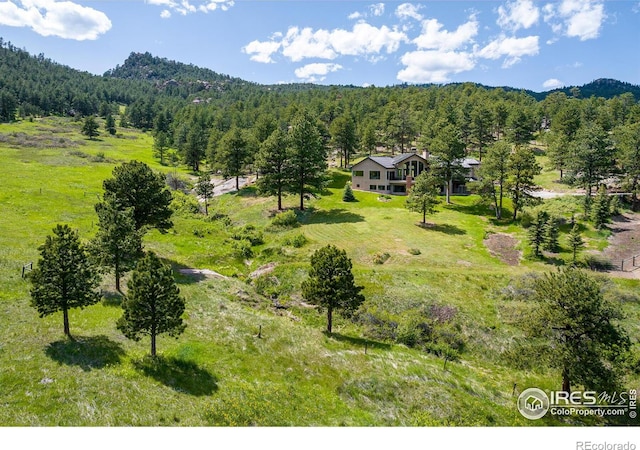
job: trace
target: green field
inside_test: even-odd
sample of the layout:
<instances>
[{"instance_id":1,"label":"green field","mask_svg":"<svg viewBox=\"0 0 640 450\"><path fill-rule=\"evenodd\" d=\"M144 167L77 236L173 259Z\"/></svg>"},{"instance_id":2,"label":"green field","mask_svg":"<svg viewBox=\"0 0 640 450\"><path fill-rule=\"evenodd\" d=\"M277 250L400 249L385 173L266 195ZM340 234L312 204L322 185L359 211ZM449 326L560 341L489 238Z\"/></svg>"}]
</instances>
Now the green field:
<instances>
[{"instance_id":1,"label":"green field","mask_svg":"<svg viewBox=\"0 0 640 450\"><path fill-rule=\"evenodd\" d=\"M41 319L29 304L29 284L20 277L23 265L38 259L38 247L57 223L69 223L85 241L93 236L97 220L93 207L101 193L101 184L116 164L135 158L156 169L190 178L186 171L162 166L151 156L152 138L147 134L126 129L119 137L102 136L90 142L79 134L81 123L62 119L44 119L0 126L0 206L0 424L14 426L282 426L368 426L457 425L507 426L596 424L593 419L547 417L534 423L523 418L515 407L516 393L533 386L545 389L560 388L560 373L535 366L517 369L507 358L522 335L514 324L524 309L496 294L514 278L531 271L551 270L552 266L525 258L516 266L509 266L490 254L483 241L491 233L509 233L522 242L526 232L517 225L495 222L489 209L478 204L477 196L458 197L427 220L436 224L428 228L416 226L422 216L405 209L402 196L383 202L375 194L356 192L357 203L342 203L342 188L349 175L335 171L330 186L298 214L301 227L278 231L268 227L275 210L275 199L258 197L252 187L214 199L209 219L200 214L182 213L174 217L175 228L164 234L152 230L145 238L145 245L174 266L179 286L187 301L186 332L177 339L161 336L158 342L159 360L147 359L148 341L130 342L114 326L121 312L111 276L104 279L102 303L70 313L73 341L64 339L60 314ZM299 291L312 251L330 242L345 250L353 262L356 282L364 286L365 311L399 324L433 304L455 309L455 333L465 342L458 361L447 362L434 355L370 335L365 325L337 317L331 337L323 333L325 316L302 301ZM640 306L637 301L638 281L626 280L616 285L627 294L625 325L635 343L640 336ZM264 242L252 248L252 256L240 257L234 249L232 235L249 223L262 233ZM179 275L179 268L211 269L228 277L223 279ZM589 229L589 249L602 249L607 235ZM256 280L249 274L271 262L276 268ZM293 238L303 234L307 242L299 248L291 244ZM373 263L378 253L390 254L384 265ZM638 373L625 380L627 387L640 384ZM259 291L277 295L278 307ZM570 259L566 247L554 262ZM285 207L294 208L297 198L286 198Z\"/></svg>"}]
</instances>

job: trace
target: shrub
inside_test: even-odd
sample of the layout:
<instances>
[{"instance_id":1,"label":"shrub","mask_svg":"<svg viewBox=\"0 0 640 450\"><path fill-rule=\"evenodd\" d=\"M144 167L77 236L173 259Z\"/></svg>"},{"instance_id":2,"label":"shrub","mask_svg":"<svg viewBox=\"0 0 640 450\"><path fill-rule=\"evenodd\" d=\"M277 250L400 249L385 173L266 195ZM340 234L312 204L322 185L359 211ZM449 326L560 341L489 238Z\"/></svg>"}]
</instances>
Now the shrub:
<instances>
[{"instance_id":1,"label":"shrub","mask_svg":"<svg viewBox=\"0 0 640 450\"><path fill-rule=\"evenodd\" d=\"M390 253L384 252L386 253L376 253L373 257L373 263L376 264L381 265L385 263L390 257Z\"/></svg>"},{"instance_id":2,"label":"shrub","mask_svg":"<svg viewBox=\"0 0 640 450\"><path fill-rule=\"evenodd\" d=\"M285 238L284 244L293 246L295 248L299 248L303 246L307 243L307 238L302 234L298 234L294 236L286 239Z\"/></svg>"},{"instance_id":3,"label":"shrub","mask_svg":"<svg viewBox=\"0 0 640 450\"><path fill-rule=\"evenodd\" d=\"M253 285L257 293L266 297L273 298L277 298L280 293L280 288L279 290L280 282L276 276L264 274L257 277L253 280Z\"/></svg>"},{"instance_id":4,"label":"shrub","mask_svg":"<svg viewBox=\"0 0 640 450\"><path fill-rule=\"evenodd\" d=\"M408 253L412 255L420 255L421 253L422 252L418 249L416 248L412 248L408 250Z\"/></svg>"},{"instance_id":5,"label":"shrub","mask_svg":"<svg viewBox=\"0 0 640 450\"><path fill-rule=\"evenodd\" d=\"M245 240L249 242L251 246L262 245L264 241L263 233L255 228L255 226L251 225L245 225L244 227L234 230L231 236L233 240L237 241L241 241Z\"/></svg>"},{"instance_id":6,"label":"shrub","mask_svg":"<svg viewBox=\"0 0 640 450\"><path fill-rule=\"evenodd\" d=\"M170 208L178 215L183 215L198 214L200 211L200 205L198 201L192 196L185 194L180 191L176 191L172 193L172 200L170 204Z\"/></svg>"},{"instance_id":7,"label":"shrub","mask_svg":"<svg viewBox=\"0 0 640 450\"><path fill-rule=\"evenodd\" d=\"M285 228L293 228L299 226L298 218L293 210L288 210L278 214L272 219L271 225L274 227Z\"/></svg>"},{"instance_id":8,"label":"shrub","mask_svg":"<svg viewBox=\"0 0 640 450\"><path fill-rule=\"evenodd\" d=\"M253 256L253 251L251 247L251 242L247 240L244 239L240 240L236 240L232 241L232 247L237 257L242 258L249 258Z\"/></svg>"}]
</instances>

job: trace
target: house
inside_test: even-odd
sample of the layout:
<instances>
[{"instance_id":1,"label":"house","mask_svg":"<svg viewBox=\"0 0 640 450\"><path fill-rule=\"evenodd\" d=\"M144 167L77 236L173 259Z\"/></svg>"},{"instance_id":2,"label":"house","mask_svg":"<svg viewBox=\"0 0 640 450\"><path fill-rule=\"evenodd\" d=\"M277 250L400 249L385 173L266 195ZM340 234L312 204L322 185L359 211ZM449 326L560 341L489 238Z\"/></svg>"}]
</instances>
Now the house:
<instances>
[{"instance_id":1,"label":"house","mask_svg":"<svg viewBox=\"0 0 640 450\"><path fill-rule=\"evenodd\" d=\"M352 166L352 189L388 194L405 195L410 189L415 178L428 168L431 159L425 152L422 156L415 153L405 153L393 157L371 156L365 158ZM466 194L465 182L477 180L476 171L480 164L476 159L466 158L460 162L465 172L464 179L454 180L452 193Z\"/></svg>"}]
</instances>

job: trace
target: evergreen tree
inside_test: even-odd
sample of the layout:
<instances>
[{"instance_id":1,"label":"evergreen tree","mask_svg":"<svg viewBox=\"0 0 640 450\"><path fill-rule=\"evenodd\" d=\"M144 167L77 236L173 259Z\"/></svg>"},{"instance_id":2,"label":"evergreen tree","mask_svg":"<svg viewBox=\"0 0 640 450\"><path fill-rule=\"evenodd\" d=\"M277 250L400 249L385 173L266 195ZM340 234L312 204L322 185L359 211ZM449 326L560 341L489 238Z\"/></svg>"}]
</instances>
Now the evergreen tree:
<instances>
[{"instance_id":1,"label":"evergreen tree","mask_svg":"<svg viewBox=\"0 0 640 450\"><path fill-rule=\"evenodd\" d=\"M340 167L348 167L351 156L357 147L357 139L355 123L352 118L345 115L343 115L336 118L331 124L330 129L332 144L341 154L340 158L341 162Z\"/></svg>"},{"instance_id":2,"label":"evergreen tree","mask_svg":"<svg viewBox=\"0 0 640 450\"><path fill-rule=\"evenodd\" d=\"M471 113L471 138L478 150L479 154L479 160L482 161L483 149L489 144L493 142L492 124L494 120L492 112L487 105L480 103L474 107Z\"/></svg>"},{"instance_id":3,"label":"evergreen tree","mask_svg":"<svg viewBox=\"0 0 640 450\"><path fill-rule=\"evenodd\" d=\"M572 267L545 274L534 283L532 299L535 303L534 311L527 315L523 326L528 336L541 339L546 342L544 348L554 350L549 360L551 364L562 371L562 391L570 393L572 383L579 383L588 390L607 391L615 391L620 381L620 369L619 358L630 348L630 342L626 332L617 322L622 318L622 312L617 304L604 297L602 282L579 269Z\"/></svg>"},{"instance_id":4,"label":"evergreen tree","mask_svg":"<svg viewBox=\"0 0 640 450\"><path fill-rule=\"evenodd\" d=\"M438 129L430 147L430 151L434 158L434 171L440 175L445 182L446 203L451 204L450 197L454 177L460 175L462 171L462 160L465 155L465 147L460 137L459 131L454 125L446 124Z\"/></svg>"},{"instance_id":5,"label":"evergreen tree","mask_svg":"<svg viewBox=\"0 0 640 450\"><path fill-rule=\"evenodd\" d=\"M504 141L498 141L489 147L479 171L482 182L485 188L483 190L492 201L495 209L496 219L502 219L503 198L508 176L508 163L511 152L511 146Z\"/></svg>"},{"instance_id":6,"label":"evergreen tree","mask_svg":"<svg viewBox=\"0 0 640 450\"><path fill-rule=\"evenodd\" d=\"M530 149L522 146L517 146L510 156L508 162L507 170L508 170L507 186L513 203L513 220L515 221L518 213L530 198L530 192L540 188L534 183L534 177L541 172L541 168L537 162L533 153Z\"/></svg>"},{"instance_id":7,"label":"evergreen tree","mask_svg":"<svg viewBox=\"0 0 640 450\"><path fill-rule=\"evenodd\" d=\"M587 196L591 197L593 188L610 176L614 169L615 161L615 151L607 131L595 123L581 128L576 134L572 149L573 152L570 161L570 167L581 186L586 190Z\"/></svg>"},{"instance_id":8,"label":"evergreen tree","mask_svg":"<svg viewBox=\"0 0 640 450\"><path fill-rule=\"evenodd\" d=\"M363 133L360 139L362 150L366 152L370 156L376 148L377 139L376 134L376 128L373 123L369 123L364 129L362 133Z\"/></svg>"},{"instance_id":9,"label":"evergreen tree","mask_svg":"<svg viewBox=\"0 0 640 450\"><path fill-rule=\"evenodd\" d=\"M559 239L559 229L558 220L554 217L549 217L545 226L544 231L544 242L543 249L551 252L556 253L560 250Z\"/></svg>"},{"instance_id":10,"label":"evergreen tree","mask_svg":"<svg viewBox=\"0 0 640 450\"><path fill-rule=\"evenodd\" d=\"M577 223L575 223L572 228L569 234L569 245L572 251L572 265L576 266L577 262L577 252L585 246L584 240L583 240Z\"/></svg>"},{"instance_id":11,"label":"evergreen tree","mask_svg":"<svg viewBox=\"0 0 640 450\"><path fill-rule=\"evenodd\" d=\"M160 159L160 162L163 166L165 163L164 159L167 152L169 148L168 136L167 132L162 131L158 131L154 133L154 142L153 146L154 156Z\"/></svg>"},{"instance_id":12,"label":"evergreen tree","mask_svg":"<svg viewBox=\"0 0 640 450\"><path fill-rule=\"evenodd\" d=\"M541 257L541 252L546 240L546 229L549 218L548 214L544 211L540 210L532 222L528 232L528 237L534 253L535 257Z\"/></svg>"},{"instance_id":13,"label":"evergreen tree","mask_svg":"<svg viewBox=\"0 0 640 450\"><path fill-rule=\"evenodd\" d=\"M318 127L315 120L306 112L300 112L294 119L289 134L289 145L290 177L291 183L287 188L289 192L298 193L300 197L300 210L304 210L304 196L314 188L319 189L324 185L327 164L326 150Z\"/></svg>"},{"instance_id":14,"label":"evergreen tree","mask_svg":"<svg viewBox=\"0 0 640 450\"><path fill-rule=\"evenodd\" d=\"M605 185L601 185L599 189L591 210L591 218L596 228L600 229L604 228L609 219L610 215L610 202Z\"/></svg>"},{"instance_id":15,"label":"evergreen tree","mask_svg":"<svg viewBox=\"0 0 640 450\"><path fill-rule=\"evenodd\" d=\"M133 269L137 260L142 254L142 236L140 231L136 229L135 225L133 208L119 209L112 202L101 202L95 205L95 209L98 216L98 231L89 246L89 252L98 265L114 271L116 291L121 292L120 281L123 274Z\"/></svg>"},{"instance_id":16,"label":"evergreen tree","mask_svg":"<svg viewBox=\"0 0 640 450\"><path fill-rule=\"evenodd\" d=\"M190 127L186 137L186 143L182 146L184 162L195 172L199 172L201 161L205 158L209 136L206 127L201 120L195 120Z\"/></svg>"},{"instance_id":17,"label":"evergreen tree","mask_svg":"<svg viewBox=\"0 0 640 450\"><path fill-rule=\"evenodd\" d=\"M509 116L508 123L508 134L507 138L509 141L517 146L526 146L533 138L533 121L522 107L517 107L515 111Z\"/></svg>"},{"instance_id":18,"label":"evergreen tree","mask_svg":"<svg viewBox=\"0 0 640 450\"><path fill-rule=\"evenodd\" d=\"M91 140L95 137L99 135L98 129L99 127L94 117L93 116L89 116L85 118L81 132L82 134L86 136Z\"/></svg>"},{"instance_id":19,"label":"evergreen tree","mask_svg":"<svg viewBox=\"0 0 640 450\"><path fill-rule=\"evenodd\" d=\"M198 181L195 188L196 195L197 195L203 198L205 207L205 215L208 215L208 205L209 199L213 198L214 190L214 186L212 183L210 175L207 172L199 177Z\"/></svg>"},{"instance_id":20,"label":"evergreen tree","mask_svg":"<svg viewBox=\"0 0 640 450\"><path fill-rule=\"evenodd\" d=\"M352 188L350 183L346 183L343 194L342 199L345 202L352 202L356 201Z\"/></svg>"},{"instance_id":21,"label":"evergreen tree","mask_svg":"<svg viewBox=\"0 0 640 450\"><path fill-rule=\"evenodd\" d=\"M47 236L45 243L39 247L40 257L35 268L30 274L29 278L32 284L31 293L31 305L37 309L41 318L59 311L63 312L63 329L66 336L71 337L70 333L68 311L73 308L82 308L97 303L100 299L100 294L96 292L99 282L95 269L91 264L79 239L78 234L67 225L57 225L53 230L53 236Z\"/></svg>"},{"instance_id":22,"label":"evergreen tree","mask_svg":"<svg viewBox=\"0 0 640 450\"><path fill-rule=\"evenodd\" d=\"M346 256L346 252L332 245L328 245L315 251L311 258L311 267L309 271L309 278L302 283L302 295L308 302L327 308L327 332L332 333L332 314L334 309L339 310L344 314L348 316L354 312L364 301L364 297L360 292L364 287L355 285L351 260Z\"/></svg>"},{"instance_id":23,"label":"evergreen tree","mask_svg":"<svg viewBox=\"0 0 640 450\"><path fill-rule=\"evenodd\" d=\"M134 219L137 231L146 226L158 228L161 232L174 226L170 220L172 213L170 206L172 196L165 184L164 176L155 173L144 163L134 160L115 167L113 171L113 177L103 181L104 201L112 203L119 209L133 208Z\"/></svg>"},{"instance_id":24,"label":"evergreen tree","mask_svg":"<svg viewBox=\"0 0 640 450\"><path fill-rule=\"evenodd\" d=\"M632 199L632 206L635 211L640 210L640 116L635 123L631 122L626 125L619 128L615 131L614 137L619 153L620 166L622 166L623 180L623 186L626 192L630 192Z\"/></svg>"},{"instance_id":25,"label":"evergreen tree","mask_svg":"<svg viewBox=\"0 0 640 450\"><path fill-rule=\"evenodd\" d=\"M411 210L422 213L422 224L426 223L426 215L434 213L437 205L441 202L438 197L440 190L440 183L438 179L434 177L430 171L425 170L415 179L415 183L411 187L406 203L406 207Z\"/></svg>"},{"instance_id":26,"label":"evergreen tree","mask_svg":"<svg viewBox=\"0 0 640 450\"><path fill-rule=\"evenodd\" d=\"M283 191L292 183L288 149L287 136L282 130L278 128L261 144L255 160L255 165L261 176L256 182L258 191L262 195L277 195L278 203L278 210L282 210L282 199Z\"/></svg>"},{"instance_id":27,"label":"evergreen tree","mask_svg":"<svg viewBox=\"0 0 640 450\"><path fill-rule=\"evenodd\" d=\"M115 135L117 130L116 129L115 119L113 117L109 112L106 116L105 121L105 131L106 131L111 135Z\"/></svg>"},{"instance_id":28,"label":"evergreen tree","mask_svg":"<svg viewBox=\"0 0 640 450\"><path fill-rule=\"evenodd\" d=\"M155 254L150 252L142 259L138 263L128 283L128 292L122 305L123 309L123 316L117 321L117 327L127 338L137 341L144 335L150 336L151 342L151 356L156 357L156 337L161 334L166 333L175 338L183 332L186 326L183 322L182 316L185 309L185 301L176 285L171 267L163 263Z\"/></svg>"},{"instance_id":29,"label":"evergreen tree","mask_svg":"<svg viewBox=\"0 0 640 450\"><path fill-rule=\"evenodd\" d=\"M239 190L239 177L243 174L249 158L250 154L249 142L241 129L234 127L221 138L216 154L216 166L221 169L223 177L228 178L235 176L236 190Z\"/></svg>"}]
</instances>

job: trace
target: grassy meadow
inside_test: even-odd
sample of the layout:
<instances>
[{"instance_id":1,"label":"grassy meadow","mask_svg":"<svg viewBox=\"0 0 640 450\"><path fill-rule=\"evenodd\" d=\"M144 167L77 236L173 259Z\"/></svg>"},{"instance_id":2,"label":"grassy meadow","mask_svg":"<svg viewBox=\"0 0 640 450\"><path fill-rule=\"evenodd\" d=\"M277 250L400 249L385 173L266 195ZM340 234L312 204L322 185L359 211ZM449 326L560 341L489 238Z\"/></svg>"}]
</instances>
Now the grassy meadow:
<instances>
[{"instance_id":1,"label":"grassy meadow","mask_svg":"<svg viewBox=\"0 0 640 450\"><path fill-rule=\"evenodd\" d=\"M515 323L523 307L498 295L515 278L532 271L552 270L552 265L526 258L525 230L514 224L493 221L491 210L479 204L476 196L453 197L454 205L441 205L426 229L417 225L422 215L406 210L403 198L379 199L376 194L355 191L357 203L342 202L342 189L349 174L334 170L330 186L297 215L301 226L289 229L270 227L276 205L275 199L256 196L253 186L212 200L209 217L184 210L174 216L174 228L165 234L150 231L144 244L174 266L179 287L187 302L185 333L178 338L158 337L159 360L148 359L149 341L129 342L114 326L122 311L111 276L105 276L101 303L69 314L73 341L63 338L61 313L41 319L29 304L29 284L20 277L23 264L37 261L38 249L56 223L69 223L85 241L93 237L97 220L93 208L101 192L102 182L119 162L136 159L186 180L194 176L183 169L162 166L151 155L152 137L139 131L125 130L90 141L79 134L81 123L55 117L0 126L0 336L0 424L8 426L448 426L597 425L595 419L546 417L534 422L523 418L516 409L516 394L528 387L560 388L560 373L531 364L518 367L510 358L522 336ZM402 327L407 319L434 305L454 312L454 333L464 344L459 360L445 362L442 358L371 334L366 323L335 317L333 336L324 334L325 316L302 300L299 291L312 251L330 243L344 249L353 262L356 282L364 287L364 312ZM493 233L506 233L517 239L525 257L512 267L491 254L483 241ZM637 300L638 280L615 281L627 296L625 325L635 343L640 336L640 306ZM240 254L234 236L245 233L261 236L247 253ZM599 250L605 247L607 234L586 229L589 250ZM180 275L181 268L210 269L226 277ZM571 258L565 244L562 252L546 261L559 264ZM637 373L625 381L629 387L640 384ZM286 197L284 206L294 209L298 198Z\"/></svg>"}]
</instances>

